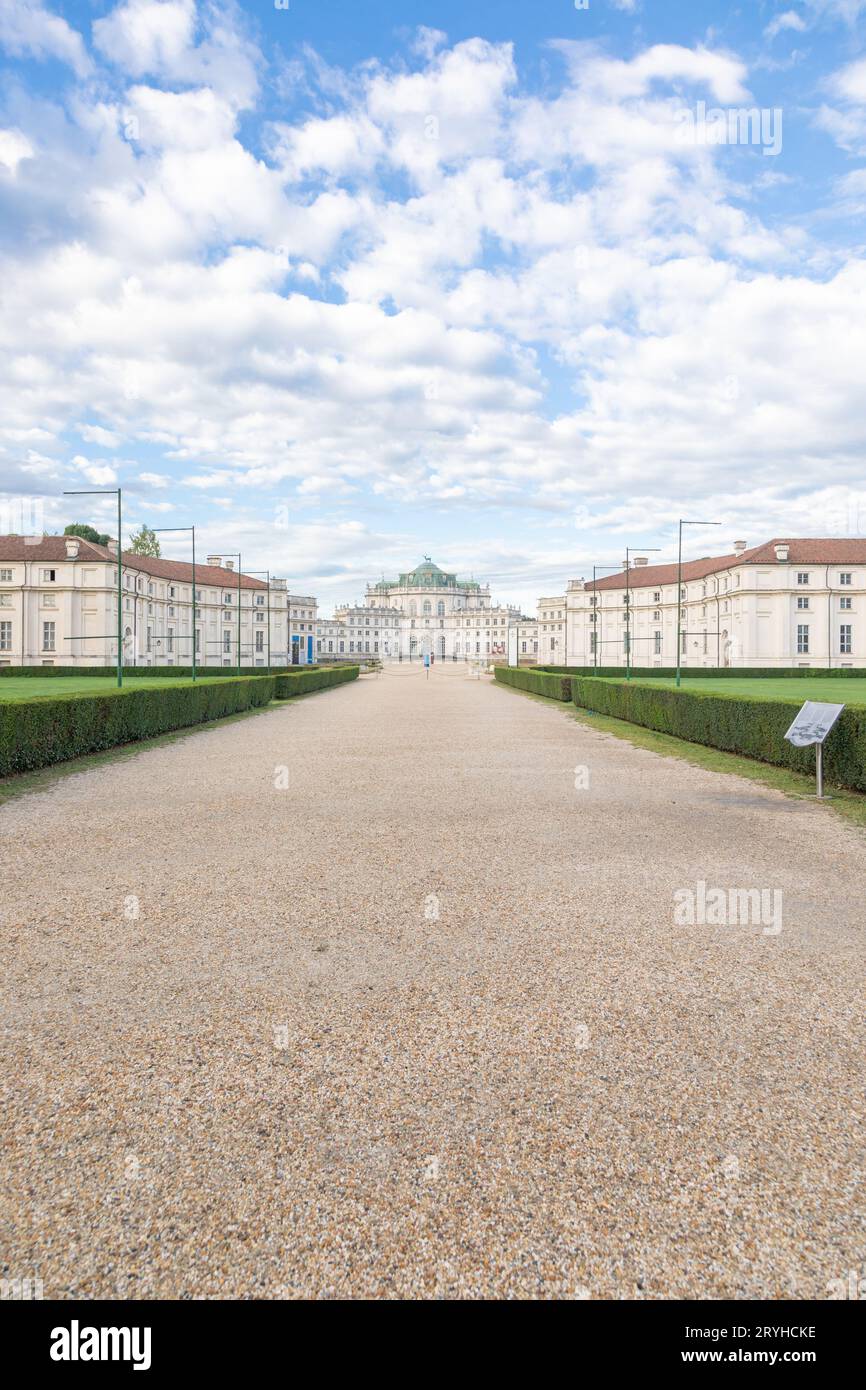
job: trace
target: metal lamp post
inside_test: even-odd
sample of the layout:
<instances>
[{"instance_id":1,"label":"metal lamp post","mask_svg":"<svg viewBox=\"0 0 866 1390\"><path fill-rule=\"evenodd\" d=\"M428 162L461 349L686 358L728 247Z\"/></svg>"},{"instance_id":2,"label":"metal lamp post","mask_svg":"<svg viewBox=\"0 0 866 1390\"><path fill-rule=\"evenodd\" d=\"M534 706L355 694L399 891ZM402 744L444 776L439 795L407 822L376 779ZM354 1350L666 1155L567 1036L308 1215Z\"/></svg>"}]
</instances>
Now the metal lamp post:
<instances>
[{"instance_id":1,"label":"metal lamp post","mask_svg":"<svg viewBox=\"0 0 866 1390\"><path fill-rule=\"evenodd\" d=\"M178 532L190 532L192 539L192 654L191 660L192 674L192 681L196 683L197 675L196 650L196 562L195 539L195 525L187 527L169 527L151 528L155 533Z\"/></svg>"},{"instance_id":2,"label":"metal lamp post","mask_svg":"<svg viewBox=\"0 0 866 1390\"><path fill-rule=\"evenodd\" d=\"M626 588L626 681L630 680L631 674L631 640L630 617L630 555L637 552L644 553L657 553L661 548L653 547L627 547L625 560Z\"/></svg>"},{"instance_id":3,"label":"metal lamp post","mask_svg":"<svg viewBox=\"0 0 866 1390\"><path fill-rule=\"evenodd\" d=\"M679 688L681 684L681 658L682 636L681 630L682 608L682 532L684 526L719 526L722 522L679 519L678 544L677 585L677 644L676 687Z\"/></svg>"},{"instance_id":4,"label":"metal lamp post","mask_svg":"<svg viewBox=\"0 0 866 1390\"><path fill-rule=\"evenodd\" d=\"M65 491L63 495L116 495L117 499L117 657L117 685L120 689L123 683L122 616L122 488L100 490L81 490Z\"/></svg>"}]
</instances>

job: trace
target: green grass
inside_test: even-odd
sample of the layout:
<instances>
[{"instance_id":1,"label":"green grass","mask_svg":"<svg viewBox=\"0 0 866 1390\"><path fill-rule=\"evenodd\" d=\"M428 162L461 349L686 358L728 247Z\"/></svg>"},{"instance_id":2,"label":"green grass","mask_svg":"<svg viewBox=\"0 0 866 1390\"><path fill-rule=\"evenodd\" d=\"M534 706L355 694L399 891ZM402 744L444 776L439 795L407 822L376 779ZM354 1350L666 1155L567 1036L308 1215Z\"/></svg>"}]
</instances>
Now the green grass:
<instances>
[{"instance_id":1,"label":"green grass","mask_svg":"<svg viewBox=\"0 0 866 1390\"><path fill-rule=\"evenodd\" d=\"M813 678L786 677L748 678L682 678L681 688L689 692L781 700L790 700L800 705L809 699L830 703L866 706L866 675L862 680L856 677L840 679L817 675ZM659 688L676 689L675 680L668 678L655 678L642 672L632 676L632 684L650 685ZM623 678L599 677L606 682L616 684Z\"/></svg>"},{"instance_id":2,"label":"green grass","mask_svg":"<svg viewBox=\"0 0 866 1390\"><path fill-rule=\"evenodd\" d=\"M103 676L23 677L0 678L0 700L22 701L47 696L57 696L87 692L109 692L117 689L116 675ZM173 678L124 676L123 689L139 689L155 687L166 688L192 685L190 677ZM198 678L197 684L203 684L226 678L235 674L231 673Z\"/></svg>"}]
</instances>

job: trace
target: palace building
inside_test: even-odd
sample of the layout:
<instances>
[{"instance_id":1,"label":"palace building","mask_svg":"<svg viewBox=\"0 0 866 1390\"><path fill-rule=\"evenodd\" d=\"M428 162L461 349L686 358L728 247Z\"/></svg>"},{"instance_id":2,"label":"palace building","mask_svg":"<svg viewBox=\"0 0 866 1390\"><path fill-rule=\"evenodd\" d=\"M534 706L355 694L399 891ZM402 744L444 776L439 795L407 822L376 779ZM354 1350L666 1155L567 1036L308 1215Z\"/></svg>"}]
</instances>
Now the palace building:
<instances>
[{"instance_id":1,"label":"palace building","mask_svg":"<svg viewBox=\"0 0 866 1390\"><path fill-rule=\"evenodd\" d=\"M580 578L569 582L565 596L539 600L539 659L542 664L621 666L670 667L677 665L677 631L682 667L810 667L837 668L866 666L866 539L803 539L771 540L751 549L744 541L735 542L731 554L682 562L680 595L677 594L677 564L648 565L646 558L634 557L629 569L587 582Z\"/></svg>"},{"instance_id":2,"label":"palace building","mask_svg":"<svg viewBox=\"0 0 866 1390\"><path fill-rule=\"evenodd\" d=\"M0 536L0 665L113 666L117 661L118 595L116 542L103 546L75 536ZM211 554L195 570L195 648L197 665L212 667L310 665L315 659L317 600L311 596L289 594L286 579L266 579L237 572L232 560ZM192 658L193 576L192 564L123 552L121 570L121 604L123 661L126 666L190 666Z\"/></svg>"},{"instance_id":3,"label":"palace building","mask_svg":"<svg viewBox=\"0 0 866 1390\"><path fill-rule=\"evenodd\" d=\"M382 580L367 585L364 604L339 606L332 620L320 620L317 647L320 661L363 655L391 660L422 658L429 654L439 659L505 659L508 629L521 619L518 607L492 601L489 585L444 571L427 557L415 569L400 574L397 580Z\"/></svg>"}]
</instances>

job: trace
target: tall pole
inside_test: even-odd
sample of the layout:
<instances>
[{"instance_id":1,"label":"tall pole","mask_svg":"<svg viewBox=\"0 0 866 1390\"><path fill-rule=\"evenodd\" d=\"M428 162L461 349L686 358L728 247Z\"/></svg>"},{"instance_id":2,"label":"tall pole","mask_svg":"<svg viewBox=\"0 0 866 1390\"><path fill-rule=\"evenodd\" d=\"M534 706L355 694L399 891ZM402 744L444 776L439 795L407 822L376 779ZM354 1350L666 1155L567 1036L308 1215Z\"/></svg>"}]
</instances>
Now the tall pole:
<instances>
[{"instance_id":1,"label":"tall pole","mask_svg":"<svg viewBox=\"0 0 866 1390\"><path fill-rule=\"evenodd\" d=\"M630 681L631 671L631 637L630 614L630 554L637 550L656 553L660 549L656 547L631 547L627 546L625 570L626 574L626 679Z\"/></svg>"},{"instance_id":2,"label":"tall pole","mask_svg":"<svg viewBox=\"0 0 866 1390\"><path fill-rule=\"evenodd\" d=\"M63 495L117 495L117 523L118 527L117 542L117 683L118 688L122 688L123 678L122 627L123 622L122 607L122 491L120 487L116 489L96 490L66 490Z\"/></svg>"},{"instance_id":3,"label":"tall pole","mask_svg":"<svg viewBox=\"0 0 866 1390\"><path fill-rule=\"evenodd\" d=\"M196 620L197 612L196 587L195 524L189 527L169 527L151 528L157 534L172 532L191 532L192 540L192 653L191 659L192 675L192 681L196 683L197 675L196 648Z\"/></svg>"},{"instance_id":4,"label":"tall pole","mask_svg":"<svg viewBox=\"0 0 866 1390\"><path fill-rule=\"evenodd\" d=\"M722 523L714 521L710 522L679 519L677 578L677 642L676 665L676 688L680 687L681 681L682 629L681 625L682 615L682 532L685 525L700 526L721 525Z\"/></svg>"},{"instance_id":5,"label":"tall pole","mask_svg":"<svg viewBox=\"0 0 866 1390\"><path fill-rule=\"evenodd\" d=\"M117 529L118 533L117 554L117 682L118 688L122 688L123 671L122 673L123 661L122 634L123 617L122 612L122 496L121 487L117 488Z\"/></svg>"},{"instance_id":6,"label":"tall pole","mask_svg":"<svg viewBox=\"0 0 866 1390\"><path fill-rule=\"evenodd\" d=\"M241 579L242 569L240 552L238 555L238 635L237 639L238 655L238 675L241 675L241 612L242 598Z\"/></svg>"}]
</instances>

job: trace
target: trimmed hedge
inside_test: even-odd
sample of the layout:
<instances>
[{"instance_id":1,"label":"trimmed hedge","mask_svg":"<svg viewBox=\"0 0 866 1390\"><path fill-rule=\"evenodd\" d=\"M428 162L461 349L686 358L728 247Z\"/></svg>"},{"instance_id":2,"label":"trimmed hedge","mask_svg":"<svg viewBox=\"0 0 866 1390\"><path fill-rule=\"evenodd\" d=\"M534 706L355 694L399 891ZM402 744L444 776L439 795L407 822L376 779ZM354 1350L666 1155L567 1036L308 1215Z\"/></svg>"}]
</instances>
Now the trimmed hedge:
<instances>
[{"instance_id":1,"label":"trimmed hedge","mask_svg":"<svg viewBox=\"0 0 866 1390\"><path fill-rule=\"evenodd\" d=\"M80 676L104 676L110 678L116 678L116 666L19 666L0 666L0 677L30 677L34 678ZM163 677L169 680L192 677L192 666L123 666L123 676ZM234 668L199 664L196 669L197 676L204 677L230 678L235 674ZM261 668L242 667L242 676L259 676L263 674ZM272 666L271 674L294 668ZM316 667L304 667L305 671Z\"/></svg>"},{"instance_id":2,"label":"trimmed hedge","mask_svg":"<svg viewBox=\"0 0 866 1390\"><path fill-rule=\"evenodd\" d=\"M0 775L19 773L266 705L275 697L275 676L250 676L221 679L194 685L167 685L161 688L127 689L39 697L24 701L4 701L0 697Z\"/></svg>"},{"instance_id":3,"label":"trimmed hedge","mask_svg":"<svg viewBox=\"0 0 866 1390\"><path fill-rule=\"evenodd\" d=\"M494 670L494 678L501 683L535 694L541 695L564 702L572 700L572 678L568 675L532 668L517 668L497 665Z\"/></svg>"},{"instance_id":4,"label":"trimmed hedge","mask_svg":"<svg viewBox=\"0 0 866 1390\"><path fill-rule=\"evenodd\" d=\"M784 735L800 706L800 702L747 696L662 689L635 681L615 683L599 679L572 677L573 699L576 706L630 722L680 738L805 773L815 772L815 747L800 749L785 741ZM826 782L866 792L866 707L846 707L824 744L824 773Z\"/></svg>"},{"instance_id":5,"label":"trimmed hedge","mask_svg":"<svg viewBox=\"0 0 866 1390\"><path fill-rule=\"evenodd\" d=\"M764 668L706 667L690 667L682 666L681 671L682 678L731 678L736 679L785 678L793 677L806 679L845 678L863 678L866 674L866 668L790 667ZM625 667L571 667L550 666L535 666L534 670L589 677L625 678ZM632 666L632 679L676 679L676 668L652 668Z\"/></svg>"},{"instance_id":6,"label":"trimmed hedge","mask_svg":"<svg viewBox=\"0 0 866 1390\"><path fill-rule=\"evenodd\" d=\"M275 678L276 684L276 698L281 699L290 698L317 690L328 688L356 679L359 674L360 666L316 667L309 667L278 674Z\"/></svg>"}]
</instances>

